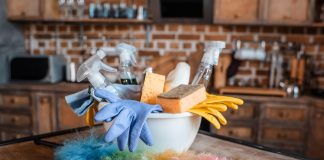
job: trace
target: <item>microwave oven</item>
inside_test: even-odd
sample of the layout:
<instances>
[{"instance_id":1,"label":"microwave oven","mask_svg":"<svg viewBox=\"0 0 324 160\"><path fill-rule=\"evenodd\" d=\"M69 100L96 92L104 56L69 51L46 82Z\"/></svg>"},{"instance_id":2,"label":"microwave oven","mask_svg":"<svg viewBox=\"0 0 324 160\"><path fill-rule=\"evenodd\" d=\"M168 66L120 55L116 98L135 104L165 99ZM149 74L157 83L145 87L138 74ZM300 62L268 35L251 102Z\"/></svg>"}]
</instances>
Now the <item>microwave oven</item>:
<instances>
[{"instance_id":1,"label":"microwave oven","mask_svg":"<svg viewBox=\"0 0 324 160\"><path fill-rule=\"evenodd\" d=\"M63 57L59 56L40 56L16 55L11 56L7 56L4 62L4 69L1 70L3 77L0 82L32 82L51 83L55 83L63 80L65 61Z\"/></svg>"}]
</instances>

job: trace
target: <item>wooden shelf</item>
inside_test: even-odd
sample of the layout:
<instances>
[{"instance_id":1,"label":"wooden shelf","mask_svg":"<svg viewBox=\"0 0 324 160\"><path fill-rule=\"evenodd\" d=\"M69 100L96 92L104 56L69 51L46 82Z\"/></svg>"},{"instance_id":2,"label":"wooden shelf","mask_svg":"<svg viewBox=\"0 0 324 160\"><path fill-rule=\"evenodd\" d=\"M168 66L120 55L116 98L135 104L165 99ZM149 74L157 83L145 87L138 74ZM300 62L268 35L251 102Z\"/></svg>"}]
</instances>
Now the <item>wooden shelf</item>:
<instances>
[{"instance_id":1,"label":"wooden shelf","mask_svg":"<svg viewBox=\"0 0 324 160\"><path fill-rule=\"evenodd\" d=\"M14 18L16 17L12 17L8 20L15 22L24 22L26 23L31 22L50 23L102 23L125 24L149 24L153 22L150 20L146 20L128 19L122 19L104 18L86 18L78 19L80 18L62 19L47 19L31 18L27 18L23 19L20 17Z\"/></svg>"},{"instance_id":2,"label":"wooden shelf","mask_svg":"<svg viewBox=\"0 0 324 160\"><path fill-rule=\"evenodd\" d=\"M13 22L24 23L77 23L81 24L86 23L92 23L123 24L151 24L156 23L152 21L154 20L144 20L130 19L126 19L102 18L86 18L78 19L80 18L66 19L45 19L34 17L36 18L9 17L11 18L7 19ZM222 21L218 21L213 23L214 24L227 25L231 25L262 26L286 26L299 27L297 26L304 27L324 27L324 23L277 23L257 22L232 22ZM180 24L180 22L168 22L171 23ZM163 24L163 22L158 22L159 24Z\"/></svg>"},{"instance_id":3,"label":"wooden shelf","mask_svg":"<svg viewBox=\"0 0 324 160\"><path fill-rule=\"evenodd\" d=\"M262 88L244 87L224 87L219 89L220 94L235 94L252 95L269 96L273 96L286 97L287 95L288 94L284 91L279 89L266 89Z\"/></svg>"}]
</instances>

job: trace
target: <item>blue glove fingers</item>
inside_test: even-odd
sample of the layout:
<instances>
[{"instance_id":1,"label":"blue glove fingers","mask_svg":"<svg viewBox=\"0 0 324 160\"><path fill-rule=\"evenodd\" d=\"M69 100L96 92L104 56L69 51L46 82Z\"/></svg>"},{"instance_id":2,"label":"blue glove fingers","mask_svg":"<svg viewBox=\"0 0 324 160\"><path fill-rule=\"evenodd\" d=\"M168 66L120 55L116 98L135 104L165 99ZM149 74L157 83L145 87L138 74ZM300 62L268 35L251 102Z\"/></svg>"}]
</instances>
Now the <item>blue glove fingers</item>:
<instances>
[{"instance_id":1,"label":"blue glove fingers","mask_svg":"<svg viewBox=\"0 0 324 160\"><path fill-rule=\"evenodd\" d=\"M108 104L101 109L97 114L96 112L95 118L94 116L95 121L99 122L104 121L108 119L110 120L121 112L122 108L123 110L122 104L118 103L111 103L109 104Z\"/></svg>"},{"instance_id":2,"label":"blue glove fingers","mask_svg":"<svg viewBox=\"0 0 324 160\"><path fill-rule=\"evenodd\" d=\"M109 102L113 103L121 100L122 99L112 93L106 90L100 89L96 89L98 90L95 90L94 94L96 95L94 96L98 96L96 97L107 99Z\"/></svg>"},{"instance_id":3,"label":"blue glove fingers","mask_svg":"<svg viewBox=\"0 0 324 160\"><path fill-rule=\"evenodd\" d=\"M151 113L156 113L164 111L163 110L160 105L152 105L151 109Z\"/></svg>"},{"instance_id":4,"label":"blue glove fingers","mask_svg":"<svg viewBox=\"0 0 324 160\"><path fill-rule=\"evenodd\" d=\"M109 129L105 137L106 142L111 142L118 137L126 130L129 128L131 123L133 119L132 111L130 110L124 109L126 110L121 111L119 115L115 118L115 120L112 125Z\"/></svg>"},{"instance_id":5,"label":"blue glove fingers","mask_svg":"<svg viewBox=\"0 0 324 160\"><path fill-rule=\"evenodd\" d=\"M147 122L145 122L142 129L140 136L140 138L146 145L151 146L153 145L153 138L150 132L150 130L147 124Z\"/></svg>"},{"instance_id":6,"label":"blue glove fingers","mask_svg":"<svg viewBox=\"0 0 324 160\"><path fill-rule=\"evenodd\" d=\"M122 151L125 149L127 142L128 144L129 134L130 128L127 128L118 138L117 136L117 141L119 150Z\"/></svg>"},{"instance_id":7,"label":"blue glove fingers","mask_svg":"<svg viewBox=\"0 0 324 160\"><path fill-rule=\"evenodd\" d=\"M132 126L130 132L131 136L130 134L130 139L129 148L130 152L132 152L136 150L139 138L141 132L146 119L146 118L144 119L140 119L136 121L133 127Z\"/></svg>"}]
</instances>

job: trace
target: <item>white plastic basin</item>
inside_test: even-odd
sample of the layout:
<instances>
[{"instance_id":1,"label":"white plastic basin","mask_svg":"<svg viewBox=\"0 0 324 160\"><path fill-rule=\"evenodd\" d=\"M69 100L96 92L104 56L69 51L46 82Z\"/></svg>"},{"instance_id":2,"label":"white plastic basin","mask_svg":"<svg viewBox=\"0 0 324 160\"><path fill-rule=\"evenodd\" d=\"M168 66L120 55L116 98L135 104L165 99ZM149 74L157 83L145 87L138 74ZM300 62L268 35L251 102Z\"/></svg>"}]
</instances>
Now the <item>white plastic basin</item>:
<instances>
[{"instance_id":1,"label":"white plastic basin","mask_svg":"<svg viewBox=\"0 0 324 160\"><path fill-rule=\"evenodd\" d=\"M154 113L150 114L147 121L152 135L154 139L154 143L152 147L147 146L140 140L138 147L144 149L152 150L158 152L162 152L170 149L179 152L187 151L192 144L198 132L201 121L201 117L197 115L187 112L183 113L176 114L160 113ZM112 123L104 123L105 128L107 131Z\"/></svg>"}]
</instances>

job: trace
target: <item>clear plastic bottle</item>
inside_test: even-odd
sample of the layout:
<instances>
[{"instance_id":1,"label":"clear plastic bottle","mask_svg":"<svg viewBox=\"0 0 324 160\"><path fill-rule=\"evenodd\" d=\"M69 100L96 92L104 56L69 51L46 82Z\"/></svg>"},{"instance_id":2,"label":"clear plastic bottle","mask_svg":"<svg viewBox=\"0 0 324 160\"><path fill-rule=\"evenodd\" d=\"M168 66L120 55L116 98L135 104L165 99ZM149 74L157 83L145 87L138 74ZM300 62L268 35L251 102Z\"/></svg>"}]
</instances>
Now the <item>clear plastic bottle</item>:
<instances>
[{"instance_id":1,"label":"clear plastic bottle","mask_svg":"<svg viewBox=\"0 0 324 160\"><path fill-rule=\"evenodd\" d=\"M225 42L219 41L211 41L206 43L203 57L200 64L199 68L191 84L202 84L207 88L214 65L217 65L219 56L223 48L225 48Z\"/></svg>"},{"instance_id":2,"label":"clear plastic bottle","mask_svg":"<svg viewBox=\"0 0 324 160\"><path fill-rule=\"evenodd\" d=\"M120 80L122 84L129 85L138 85L136 77L132 70L133 65L136 63L136 51L137 51L135 47L131 45L125 43L121 43L116 46L116 50L119 52L120 62Z\"/></svg>"}]
</instances>

